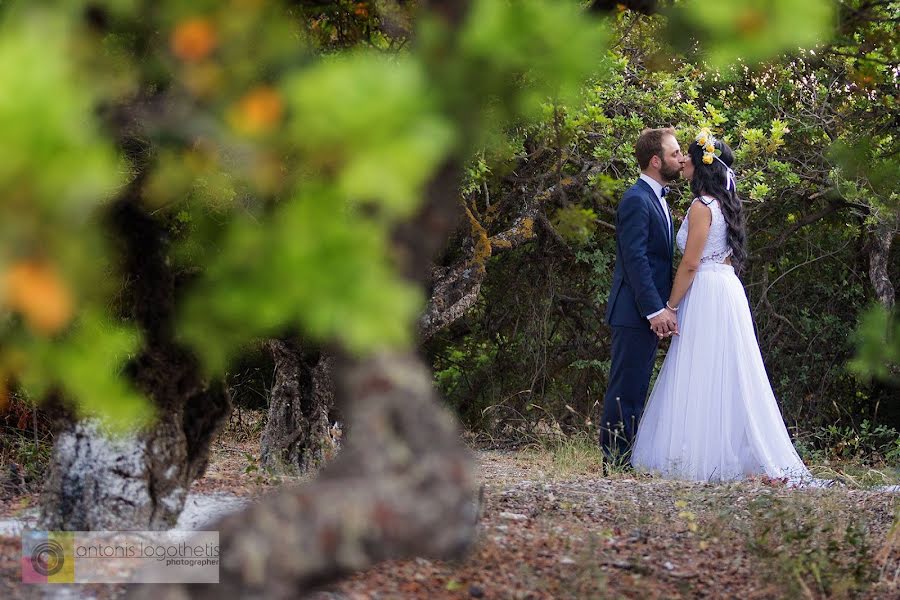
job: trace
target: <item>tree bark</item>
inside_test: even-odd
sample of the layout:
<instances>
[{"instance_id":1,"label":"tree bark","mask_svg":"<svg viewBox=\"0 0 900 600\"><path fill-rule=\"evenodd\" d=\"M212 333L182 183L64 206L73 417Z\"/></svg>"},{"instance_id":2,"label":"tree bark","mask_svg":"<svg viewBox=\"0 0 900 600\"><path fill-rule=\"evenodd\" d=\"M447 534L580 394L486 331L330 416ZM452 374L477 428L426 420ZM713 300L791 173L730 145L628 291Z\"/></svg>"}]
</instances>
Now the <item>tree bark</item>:
<instances>
[{"instance_id":1,"label":"tree bark","mask_svg":"<svg viewBox=\"0 0 900 600\"><path fill-rule=\"evenodd\" d=\"M213 526L220 532L220 584L208 585L141 586L130 590L137 597L156 600L192 598L293 598L314 587L387 558L422 556L452 558L461 556L474 540L477 518L477 481L474 459L461 440L454 417L439 403L429 368L414 354L379 353L366 357L345 357L338 360L337 397L347 422L347 442L340 455L308 485L282 491ZM432 261L455 227L459 216L460 161L454 156L437 171L425 193L425 201L417 216L395 230L392 241L401 273L424 288L428 285ZM469 7L466 1L428 2L434 13L454 27L461 22Z\"/></svg>"},{"instance_id":2,"label":"tree bark","mask_svg":"<svg viewBox=\"0 0 900 600\"><path fill-rule=\"evenodd\" d=\"M219 384L211 386L200 377L201 369L191 354L174 343L171 332L177 279L168 264L165 230L141 208L134 191L141 183L135 180L132 190L114 208L109 222L122 243L123 269L130 282L120 300L124 316L141 326L146 347L128 367L128 376L156 409L156 420L146 429L114 440L95 421L57 418L55 442L47 481L42 496L40 521L46 530L163 529L175 525L191 483L205 472L210 443L223 426L231 407L227 391Z\"/></svg>"},{"instance_id":3,"label":"tree bark","mask_svg":"<svg viewBox=\"0 0 900 600\"><path fill-rule=\"evenodd\" d=\"M896 228L892 223L882 222L870 229L866 246L869 259L869 277L877 300L884 308L890 311L895 303L895 289L889 277L889 257L894 238L897 234Z\"/></svg>"},{"instance_id":4,"label":"tree bark","mask_svg":"<svg viewBox=\"0 0 900 600\"><path fill-rule=\"evenodd\" d=\"M334 387L332 373L334 358L319 352L304 352L299 342L285 339L271 339L267 343L275 361L275 380L272 388L267 420L261 439L261 456L263 465L279 473L292 474L302 474L316 471L323 466L336 450L331 434L330 414L334 403Z\"/></svg>"},{"instance_id":5,"label":"tree bark","mask_svg":"<svg viewBox=\"0 0 900 600\"><path fill-rule=\"evenodd\" d=\"M535 224L542 216L537 198L533 196L523 198L521 206L509 228L490 236L469 209L464 210L470 231L465 247L465 256L450 266L434 267L432 273L432 291L430 300L418 323L420 343L425 343L440 331L447 328L464 315L478 300L480 289L486 275L486 263L494 255L520 246L535 238Z\"/></svg>"},{"instance_id":6,"label":"tree bark","mask_svg":"<svg viewBox=\"0 0 900 600\"><path fill-rule=\"evenodd\" d=\"M48 479L42 494L40 527L47 530L159 530L173 527L182 511L191 483L202 475L207 465L209 445L225 420L229 406L225 391L220 389L207 391L190 399L191 407L182 406L180 410L164 415L150 428L138 434L111 437L98 422L91 420L74 421L56 434Z\"/></svg>"},{"instance_id":7,"label":"tree bark","mask_svg":"<svg viewBox=\"0 0 900 600\"><path fill-rule=\"evenodd\" d=\"M348 442L338 457L321 471L315 482L305 486L282 490L241 513L229 516L212 527L220 531L220 584L210 585L139 586L132 590L136 597L157 600L180 598L295 598L306 590L386 559L416 556L448 558L461 557L474 539L477 516L477 483L471 454L460 441L454 417L438 405L429 370L418 357L408 354L383 354L364 359L341 360L339 396L350 424Z\"/></svg>"}]
</instances>

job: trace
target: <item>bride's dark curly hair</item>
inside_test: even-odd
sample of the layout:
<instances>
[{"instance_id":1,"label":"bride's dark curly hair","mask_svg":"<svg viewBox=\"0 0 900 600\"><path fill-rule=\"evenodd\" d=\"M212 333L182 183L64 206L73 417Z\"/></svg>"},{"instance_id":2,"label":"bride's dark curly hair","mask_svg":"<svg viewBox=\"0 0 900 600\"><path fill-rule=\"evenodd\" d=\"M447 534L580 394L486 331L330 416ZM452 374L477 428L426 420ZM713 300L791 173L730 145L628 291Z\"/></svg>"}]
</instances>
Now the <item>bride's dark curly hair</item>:
<instances>
[{"instance_id":1,"label":"bride's dark curly hair","mask_svg":"<svg viewBox=\"0 0 900 600\"><path fill-rule=\"evenodd\" d=\"M722 162L714 160L708 165L703 163L704 150L696 141L692 142L687 150L694 167L694 174L689 185L695 198L705 195L718 199L727 225L727 241L733 253L731 260L736 273L740 274L744 269L747 258L745 217L741 201L736 192L727 188L728 179L726 166L731 167L734 160L734 153L726 143L717 139L714 147L722 152L719 156Z\"/></svg>"}]
</instances>

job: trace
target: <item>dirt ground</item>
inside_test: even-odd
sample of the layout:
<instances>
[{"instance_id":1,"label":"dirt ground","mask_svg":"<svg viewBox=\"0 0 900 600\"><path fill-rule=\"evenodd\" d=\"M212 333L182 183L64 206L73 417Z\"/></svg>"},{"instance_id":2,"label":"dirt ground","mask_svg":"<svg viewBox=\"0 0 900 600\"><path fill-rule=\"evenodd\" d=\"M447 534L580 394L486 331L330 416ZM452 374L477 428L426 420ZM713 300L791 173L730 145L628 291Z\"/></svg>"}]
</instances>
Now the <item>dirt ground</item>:
<instances>
[{"instance_id":1,"label":"dirt ground","mask_svg":"<svg viewBox=\"0 0 900 600\"><path fill-rule=\"evenodd\" d=\"M678 598L814 598L835 597L900 598L900 543L897 524L899 504L897 494L842 489L788 490L779 482L761 480L729 485L679 483L626 474L605 478L596 473L558 477L543 457L521 452L479 452L486 501L478 541L470 558L454 564L419 560L391 562L357 576L335 588L335 598Z\"/></svg>"},{"instance_id":2,"label":"dirt ground","mask_svg":"<svg viewBox=\"0 0 900 600\"><path fill-rule=\"evenodd\" d=\"M726 485L671 482L625 472L605 477L590 467L560 469L553 457L538 451L481 451L477 453L485 492L479 536L468 559L453 563L417 559L385 563L313 595L317 600L349 600L403 598L488 598L535 599L558 598L900 598L900 494L858 489L787 489L781 482L763 479ZM269 476L257 470L255 441L217 442L209 470L191 491L225 493L253 498L289 481ZM32 586L19 585L19 539L0 536L0 598L55 597ZM79 587L70 597L116 598L121 595L121 586ZM3 516L19 513L35 503L34 495L8 499L0 508Z\"/></svg>"}]
</instances>

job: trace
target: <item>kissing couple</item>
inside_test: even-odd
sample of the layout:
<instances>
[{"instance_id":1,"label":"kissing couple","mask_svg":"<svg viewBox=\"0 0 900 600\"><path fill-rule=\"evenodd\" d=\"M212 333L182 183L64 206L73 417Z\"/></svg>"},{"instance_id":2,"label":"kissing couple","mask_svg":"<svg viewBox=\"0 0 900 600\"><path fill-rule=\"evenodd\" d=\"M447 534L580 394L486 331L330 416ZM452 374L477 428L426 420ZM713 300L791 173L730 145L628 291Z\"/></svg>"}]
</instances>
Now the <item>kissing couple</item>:
<instances>
[{"instance_id":1,"label":"kissing couple","mask_svg":"<svg viewBox=\"0 0 900 600\"><path fill-rule=\"evenodd\" d=\"M612 357L608 388L604 400L599 439L604 455L613 462L628 460L635 469L673 478L702 481L727 481L758 475L807 481L811 476L792 445L771 387L756 338L746 294L739 276L747 260L745 216L736 185L733 150L707 128L695 132L684 154L672 128L643 130L634 148L641 175L623 195L616 215L616 261L605 318L612 329ZM668 185L683 177L689 181L692 202L677 232L666 200ZM645 404L659 340L671 336L671 343L645 409ZM673 276L674 246L682 256Z\"/></svg>"}]
</instances>

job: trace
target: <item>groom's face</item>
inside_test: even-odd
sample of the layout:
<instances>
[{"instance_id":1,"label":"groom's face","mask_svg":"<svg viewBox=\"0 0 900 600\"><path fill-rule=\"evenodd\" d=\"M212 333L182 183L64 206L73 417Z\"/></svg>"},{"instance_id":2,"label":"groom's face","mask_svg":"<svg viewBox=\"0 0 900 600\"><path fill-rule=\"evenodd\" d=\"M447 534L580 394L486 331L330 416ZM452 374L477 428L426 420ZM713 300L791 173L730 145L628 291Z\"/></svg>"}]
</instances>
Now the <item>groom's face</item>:
<instances>
[{"instance_id":1,"label":"groom's face","mask_svg":"<svg viewBox=\"0 0 900 600\"><path fill-rule=\"evenodd\" d=\"M683 166L682 162L683 156L679 145L675 137L670 134L662 138L662 156L660 157L661 165L659 169L660 175L669 182L675 181L680 177Z\"/></svg>"}]
</instances>

